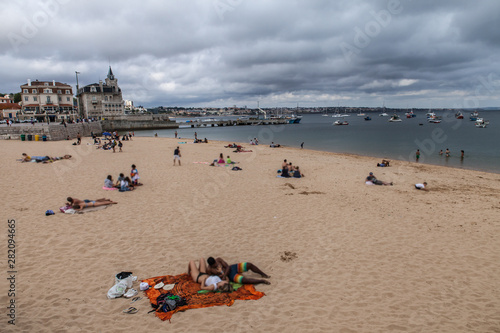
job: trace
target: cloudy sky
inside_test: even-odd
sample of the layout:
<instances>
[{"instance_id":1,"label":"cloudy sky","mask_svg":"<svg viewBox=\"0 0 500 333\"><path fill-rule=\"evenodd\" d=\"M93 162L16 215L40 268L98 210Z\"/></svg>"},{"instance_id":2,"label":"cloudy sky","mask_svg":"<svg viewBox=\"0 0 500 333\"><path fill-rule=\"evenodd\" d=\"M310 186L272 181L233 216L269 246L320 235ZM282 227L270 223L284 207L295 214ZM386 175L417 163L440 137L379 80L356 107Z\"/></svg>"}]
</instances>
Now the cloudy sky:
<instances>
[{"instance_id":1,"label":"cloudy sky","mask_svg":"<svg viewBox=\"0 0 500 333\"><path fill-rule=\"evenodd\" d=\"M154 106L241 106L256 107L259 100L261 107L312 106L376 106L399 107L477 107L500 106L500 0L475 1L461 0L335 0L147 0L135 1L113 0L22 0L14 1L2 0L0 4L0 93L18 92L27 79L55 80L76 86L75 71L79 71L79 86L104 80L110 64L126 99L133 100L135 105Z\"/></svg>"}]
</instances>

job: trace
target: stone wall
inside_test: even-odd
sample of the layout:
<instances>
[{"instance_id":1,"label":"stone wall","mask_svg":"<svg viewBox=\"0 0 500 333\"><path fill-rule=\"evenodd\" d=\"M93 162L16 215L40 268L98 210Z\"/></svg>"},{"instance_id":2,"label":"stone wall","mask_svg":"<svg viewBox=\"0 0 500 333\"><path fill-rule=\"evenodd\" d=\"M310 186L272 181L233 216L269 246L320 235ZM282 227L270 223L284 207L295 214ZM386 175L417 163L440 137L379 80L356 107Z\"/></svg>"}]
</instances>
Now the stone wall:
<instances>
[{"instance_id":1,"label":"stone wall","mask_svg":"<svg viewBox=\"0 0 500 333\"><path fill-rule=\"evenodd\" d=\"M91 132L98 134L102 133L102 127L100 122L91 122L93 123L88 123L66 124L66 126L58 124L42 124L15 126L8 127L5 125L0 126L0 139L9 139L20 140L21 134L25 134L27 139L28 135L32 135L33 141L36 135L40 135L40 137L46 136L49 141L65 140L68 136L74 140L79 132L83 137L91 135Z\"/></svg>"},{"instance_id":2,"label":"stone wall","mask_svg":"<svg viewBox=\"0 0 500 333\"><path fill-rule=\"evenodd\" d=\"M148 114L144 115L131 115L111 117L107 117L101 121L102 123L102 128L107 131L114 131L112 130L122 131L154 129L164 129L179 128L178 124L174 121L169 120L168 116L162 115L155 115Z\"/></svg>"}]
</instances>

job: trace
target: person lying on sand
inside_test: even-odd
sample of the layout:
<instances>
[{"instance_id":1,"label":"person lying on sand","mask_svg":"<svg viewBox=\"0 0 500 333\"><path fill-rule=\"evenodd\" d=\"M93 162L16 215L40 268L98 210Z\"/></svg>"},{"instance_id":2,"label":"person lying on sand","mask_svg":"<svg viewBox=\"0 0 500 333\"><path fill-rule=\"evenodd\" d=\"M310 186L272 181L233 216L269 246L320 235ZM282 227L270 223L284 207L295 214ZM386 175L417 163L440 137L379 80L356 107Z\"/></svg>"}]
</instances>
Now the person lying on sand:
<instances>
[{"instance_id":1,"label":"person lying on sand","mask_svg":"<svg viewBox=\"0 0 500 333\"><path fill-rule=\"evenodd\" d=\"M415 188L419 190L429 191L427 182L422 182L424 183L419 183L415 184Z\"/></svg>"},{"instance_id":2,"label":"person lying on sand","mask_svg":"<svg viewBox=\"0 0 500 333\"><path fill-rule=\"evenodd\" d=\"M236 264L229 265L221 258L214 259L212 256L207 259L208 266L206 270L207 274L218 275L224 280L225 278L229 278L230 281L241 284L272 284L268 281L263 279L248 278L240 274L241 273L249 271L249 270L258 274L263 278L270 278L270 277L253 264L249 262L244 262Z\"/></svg>"},{"instance_id":3,"label":"person lying on sand","mask_svg":"<svg viewBox=\"0 0 500 333\"><path fill-rule=\"evenodd\" d=\"M199 269L196 265L195 261L190 261L188 267L188 273L192 278L194 282L201 284L201 289L204 290L216 291L217 290L226 291L230 291L230 286L229 282L227 278L223 279L216 274L212 275L208 275L205 261L202 257L199 261Z\"/></svg>"},{"instance_id":4,"label":"person lying on sand","mask_svg":"<svg viewBox=\"0 0 500 333\"><path fill-rule=\"evenodd\" d=\"M385 159L383 159L381 163L377 163L377 166L380 167L389 167L390 165L390 161Z\"/></svg>"},{"instance_id":5,"label":"person lying on sand","mask_svg":"<svg viewBox=\"0 0 500 333\"><path fill-rule=\"evenodd\" d=\"M367 185L371 185L373 184L378 185L382 185L386 186L391 185L391 186L393 185L392 181L391 183L384 182L380 180L379 180L374 176L373 172L370 172L368 177L367 177L365 181Z\"/></svg>"},{"instance_id":6,"label":"person lying on sand","mask_svg":"<svg viewBox=\"0 0 500 333\"><path fill-rule=\"evenodd\" d=\"M275 144L273 141L270 145L271 148L277 148L282 146L279 144Z\"/></svg>"},{"instance_id":7,"label":"person lying on sand","mask_svg":"<svg viewBox=\"0 0 500 333\"><path fill-rule=\"evenodd\" d=\"M22 158L21 162L29 162L31 161L31 157L25 153L22 153Z\"/></svg>"},{"instance_id":8,"label":"person lying on sand","mask_svg":"<svg viewBox=\"0 0 500 333\"><path fill-rule=\"evenodd\" d=\"M87 200L89 199L81 200L71 197L67 197L68 204L74 209L77 210L83 210L84 208L91 207L95 207L113 204L117 204L117 202L111 201L113 200L103 198L95 200Z\"/></svg>"}]
</instances>

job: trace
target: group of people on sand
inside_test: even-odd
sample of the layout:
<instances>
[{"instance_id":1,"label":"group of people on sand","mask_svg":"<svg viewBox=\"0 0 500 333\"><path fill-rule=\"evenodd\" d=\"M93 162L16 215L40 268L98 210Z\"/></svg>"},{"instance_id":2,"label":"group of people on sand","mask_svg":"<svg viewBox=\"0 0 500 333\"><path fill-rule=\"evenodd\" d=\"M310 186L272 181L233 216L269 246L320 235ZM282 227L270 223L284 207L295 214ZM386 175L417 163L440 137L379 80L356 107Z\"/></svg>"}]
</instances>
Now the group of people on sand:
<instances>
[{"instance_id":1,"label":"group of people on sand","mask_svg":"<svg viewBox=\"0 0 500 333\"><path fill-rule=\"evenodd\" d=\"M392 186L394 182L387 182L377 179L373 172L370 172L368 176L366 177L365 182L366 185L377 185ZM415 188L419 190L429 191L428 190L428 186L427 182L422 182L424 183L419 183L415 184Z\"/></svg>"},{"instance_id":2,"label":"group of people on sand","mask_svg":"<svg viewBox=\"0 0 500 333\"><path fill-rule=\"evenodd\" d=\"M222 152L221 154L220 152L219 159L214 159L210 166L223 166L227 164L236 164L237 162L232 161L229 155L228 154L226 160L224 160L224 156Z\"/></svg>"},{"instance_id":3,"label":"group of people on sand","mask_svg":"<svg viewBox=\"0 0 500 333\"><path fill-rule=\"evenodd\" d=\"M288 178L300 178L304 177L304 175L301 171L299 167L300 166L295 166L291 163L293 162L288 162L286 158L282 163L281 170L277 172L281 172L281 177Z\"/></svg>"},{"instance_id":4,"label":"group of people on sand","mask_svg":"<svg viewBox=\"0 0 500 333\"><path fill-rule=\"evenodd\" d=\"M117 151L122 152L123 150L123 144L119 139L111 138L102 139L102 140L98 138L94 138L94 145L97 145L96 149L111 150L112 150L114 154L116 151L116 146L120 149ZM107 139L107 141L103 141Z\"/></svg>"},{"instance_id":5,"label":"group of people on sand","mask_svg":"<svg viewBox=\"0 0 500 333\"><path fill-rule=\"evenodd\" d=\"M217 291L233 291L230 282L240 284L270 284L270 282L264 279L271 278L251 262L244 262L230 265L221 258L214 259L213 257L210 257L205 261L202 257L199 261L198 267L194 260L189 262L188 269L188 273L192 278L194 282L199 283L202 290ZM260 275L261 279L247 277L241 274L248 271L251 271Z\"/></svg>"},{"instance_id":6,"label":"group of people on sand","mask_svg":"<svg viewBox=\"0 0 500 333\"><path fill-rule=\"evenodd\" d=\"M61 157L41 156L30 156L25 153L22 153L22 159L19 160L22 162L28 162L47 163L51 163L55 161L67 159L71 159L72 156L67 154Z\"/></svg>"},{"instance_id":7,"label":"group of people on sand","mask_svg":"<svg viewBox=\"0 0 500 333\"><path fill-rule=\"evenodd\" d=\"M130 177L126 176L122 173L120 173L118 178L116 182L114 182L112 175L108 175L104 182L104 189L111 189L118 188L122 192L134 190L136 186L143 185L137 181L140 179L139 174L137 168L134 163L131 167Z\"/></svg>"}]
</instances>

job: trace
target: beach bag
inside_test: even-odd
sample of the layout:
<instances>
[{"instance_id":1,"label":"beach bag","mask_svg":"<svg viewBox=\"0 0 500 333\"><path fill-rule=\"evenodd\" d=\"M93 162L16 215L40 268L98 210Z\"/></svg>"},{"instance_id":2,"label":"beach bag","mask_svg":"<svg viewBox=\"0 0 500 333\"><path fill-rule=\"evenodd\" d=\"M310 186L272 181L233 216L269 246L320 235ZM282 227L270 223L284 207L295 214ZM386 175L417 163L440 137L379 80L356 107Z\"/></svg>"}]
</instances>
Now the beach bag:
<instances>
[{"instance_id":1,"label":"beach bag","mask_svg":"<svg viewBox=\"0 0 500 333\"><path fill-rule=\"evenodd\" d=\"M178 307L182 306L187 305L187 303L185 299L177 295L175 295L171 293L165 293L158 296L156 301L157 305L151 304L154 309L155 307L156 311L168 312L174 310Z\"/></svg>"}]
</instances>

